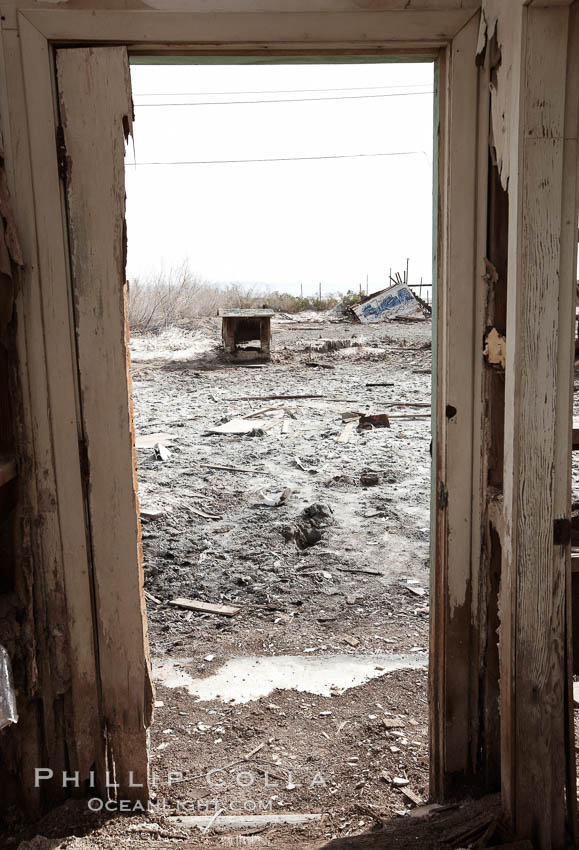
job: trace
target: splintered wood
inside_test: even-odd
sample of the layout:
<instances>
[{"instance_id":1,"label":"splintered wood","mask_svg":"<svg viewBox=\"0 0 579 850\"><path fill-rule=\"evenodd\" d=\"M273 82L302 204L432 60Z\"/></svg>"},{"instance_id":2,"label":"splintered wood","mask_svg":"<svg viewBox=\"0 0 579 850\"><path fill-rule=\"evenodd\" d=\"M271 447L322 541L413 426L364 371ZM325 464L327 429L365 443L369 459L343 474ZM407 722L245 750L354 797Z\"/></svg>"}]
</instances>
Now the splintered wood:
<instances>
[{"instance_id":1,"label":"splintered wood","mask_svg":"<svg viewBox=\"0 0 579 850\"><path fill-rule=\"evenodd\" d=\"M100 784L104 785L103 765L112 761L119 786L118 793L128 800L148 797L147 727L150 722L152 702L148 649L145 633L145 616L132 415L126 318L125 257L125 209L124 168L125 134L131 127L132 106L128 57L125 47L59 49L56 60L63 134L69 166L66 183L82 420L89 483L87 505L89 515L94 585L94 612L84 626L91 633L93 618L97 629L102 751L96 758Z\"/></svg>"}]
</instances>

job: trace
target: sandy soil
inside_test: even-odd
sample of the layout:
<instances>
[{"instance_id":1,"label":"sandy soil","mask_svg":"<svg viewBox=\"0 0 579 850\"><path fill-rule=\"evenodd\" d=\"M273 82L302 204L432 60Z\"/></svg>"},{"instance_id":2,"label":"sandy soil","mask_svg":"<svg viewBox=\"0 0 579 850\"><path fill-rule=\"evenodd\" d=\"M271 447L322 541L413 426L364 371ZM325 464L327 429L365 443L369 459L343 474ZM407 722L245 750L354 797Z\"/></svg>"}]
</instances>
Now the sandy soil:
<instances>
[{"instance_id":1,"label":"sandy soil","mask_svg":"<svg viewBox=\"0 0 579 850\"><path fill-rule=\"evenodd\" d=\"M145 577L151 647L157 690L151 746L156 811L143 818L105 820L75 805L45 824L43 835L63 836L63 823L89 823L90 841L77 847L110 847L123 834L122 847L161 846L296 846L365 831L378 815L405 814L428 793L427 703L428 583L430 455L430 323L365 326L299 317L295 322L273 321L273 362L254 368L226 364L219 353L219 320L205 319L185 328L132 339L133 387L136 434L166 433L170 456L162 461L151 447L138 449ZM347 688L341 681L323 695L315 676L306 674L290 689L276 689L248 702L239 702L235 682L214 699L198 701L194 688L172 687L182 674L188 680L208 679L233 659L289 656L304 658L346 656L376 663L366 681ZM299 828L273 827L237 837L213 829L205 836L166 819L171 814L210 814L222 809L224 814L299 812L323 813L322 821ZM179 597L231 605L241 609L233 618L194 612L167 604ZM343 422L343 415L352 412L388 413L391 427L360 430ZM217 425L258 412L255 420L265 424L244 436L207 433ZM381 658L415 657L420 667L387 672ZM268 400L268 395L307 395L319 398ZM216 768L217 788L206 776Z\"/></svg>"}]
</instances>

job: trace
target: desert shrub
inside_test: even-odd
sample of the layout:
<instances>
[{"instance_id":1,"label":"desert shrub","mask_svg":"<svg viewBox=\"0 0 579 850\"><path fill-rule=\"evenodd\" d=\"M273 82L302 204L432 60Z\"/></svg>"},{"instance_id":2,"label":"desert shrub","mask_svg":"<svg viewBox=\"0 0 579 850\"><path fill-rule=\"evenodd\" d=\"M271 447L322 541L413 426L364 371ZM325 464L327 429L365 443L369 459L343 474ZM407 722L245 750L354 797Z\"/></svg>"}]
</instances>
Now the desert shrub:
<instances>
[{"instance_id":1,"label":"desert shrub","mask_svg":"<svg viewBox=\"0 0 579 850\"><path fill-rule=\"evenodd\" d=\"M339 297L329 295L321 299L314 297L300 297L277 291L272 292L264 288L241 284L219 285L205 280L190 270L189 265L185 262L180 265L163 270L146 277L133 279L129 284L128 296L129 323L132 330L142 332L155 331L199 317L217 315L220 309L233 308L246 309L264 307L287 313L295 313L308 310L323 311L330 309L339 303Z\"/></svg>"},{"instance_id":2,"label":"desert shrub","mask_svg":"<svg viewBox=\"0 0 579 850\"><path fill-rule=\"evenodd\" d=\"M361 293L360 291L348 290L346 294L342 296L341 303L346 306L351 306L360 302L365 295L365 293Z\"/></svg>"}]
</instances>

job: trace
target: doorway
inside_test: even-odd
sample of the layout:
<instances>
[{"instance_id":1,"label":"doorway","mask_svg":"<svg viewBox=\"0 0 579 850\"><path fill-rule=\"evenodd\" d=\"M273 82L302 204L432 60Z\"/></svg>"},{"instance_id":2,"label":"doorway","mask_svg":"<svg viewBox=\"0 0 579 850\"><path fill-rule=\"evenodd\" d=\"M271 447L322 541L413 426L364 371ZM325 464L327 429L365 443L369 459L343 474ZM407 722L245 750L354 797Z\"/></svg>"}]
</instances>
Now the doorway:
<instances>
[{"instance_id":1,"label":"doorway","mask_svg":"<svg viewBox=\"0 0 579 850\"><path fill-rule=\"evenodd\" d=\"M134 630L132 633L130 643L120 643L120 648L117 640L116 654L110 653L106 644L111 635L122 635L133 621L123 616L124 610L124 605L129 601L125 593L115 586L114 577L116 573L124 570L126 580L131 580L130 594L136 593L134 597L136 604L130 609L139 613L140 607L138 596L139 583L132 581L134 575L133 568L134 561L132 555L125 561L119 557L119 549L114 547L110 549L109 553L113 559L112 563L108 563L101 558L98 564L94 559L95 553L99 551L97 545L91 554L95 563L97 576L93 576L93 586L96 591L96 599L95 612L96 624L99 640L103 643L96 648L100 651L103 645L107 650L103 655L102 650L97 662L102 668L103 664L108 667L115 666L115 675L106 679L100 678L106 690L116 682L122 683L122 670L126 667L134 684L126 693L119 690L108 704L113 719L116 710L120 711L125 697L127 704L131 704L131 720L133 708L139 708L133 704L135 695L139 695L139 681L143 682L143 656L138 647L133 645ZM125 374L124 381L126 377L124 368L108 370L104 381L102 373L102 364L94 355L92 361L86 357L82 367L85 374L83 378L87 377L87 373L90 369L99 370L102 389L102 396L100 405L92 397L84 395L85 389L81 386L81 399L83 406L85 434L79 447L83 458L83 468L86 474L90 476L93 470L94 455L91 459L91 450L94 450L94 443L91 439L91 429L95 426L99 427L99 420L103 421L102 413L106 411L108 383L115 375ZM66 170L67 164L73 166L68 175L77 180L77 188L81 188L80 198L85 205L87 201L87 194L93 191L99 193L112 183L102 180L102 170L94 167L94 156L90 167L88 160L85 167L78 159L80 151L74 147L80 139L83 145L90 138L85 124L76 139L71 136L65 140L65 145L68 163L64 155L62 165L63 177L67 177ZM108 506L114 511L115 501L122 493L131 495L131 489L134 483L132 478L127 477L122 484L122 491L118 486L119 466L112 462L99 478L99 485L105 489L100 492L98 499L99 507ZM115 275L122 272L122 266L118 265L118 259L123 257L122 246L122 231L112 231L112 239L104 244L115 247L114 261L111 265L112 270L111 275L100 278L97 282L104 281L109 285L109 277L112 284L110 296L114 298L118 295L120 287L114 288ZM75 270L75 279L74 286L85 295L92 295L99 292L94 280L90 280L90 286L79 286L87 277L87 272L91 267L90 262L85 262L78 265ZM110 528L115 526L106 522L107 516L91 514L91 527L89 533L94 544L102 534L106 539L110 534ZM125 734L116 742L111 738L111 748L115 757L115 763L119 770L119 777L122 781L124 771L120 769L128 765L128 760L123 764L122 760L123 752L123 744L127 739ZM113 105L115 112L115 120L122 124L125 130L130 129L130 109L125 102L114 101ZM147 692L145 687L144 698L141 708L134 713L135 728L140 730L146 718ZM459 505L455 498L452 490L448 504L448 513L452 513L465 510L465 501ZM92 175L98 178L87 185L79 178L85 173L85 168L92 171ZM437 468L439 472L444 468L444 447L440 448L436 454L438 463ZM448 321L441 335L444 345L449 344L452 348L452 340L448 340ZM458 421L461 431L468 431L469 427L463 412ZM96 235L94 231L88 234L88 252L83 259L90 260L91 239ZM92 481L87 493L88 499L96 499L94 481ZM469 27L468 39L470 44L475 35L476 23L473 20L473 26ZM122 199L119 194L113 193L110 198L111 204L119 205ZM451 370L451 374L446 373L446 388L454 386L453 382L454 378ZM67 131L71 131L71 117L75 110L67 110ZM75 237L82 236L87 237L86 231L82 234L81 229L72 227L71 231ZM94 119L100 121L99 128L95 132L94 138L99 137L103 123L99 114ZM87 409L87 397L91 400L93 406L89 418L86 417ZM91 56L101 52L99 48L87 49L87 54ZM89 217L87 221L93 227L103 223ZM123 333L114 333L110 340L112 345L116 345L114 339L118 339ZM131 652L135 649L134 666L125 650ZM462 321L460 331L464 336L466 342L467 329ZM108 355L108 348L103 345L103 357L106 364ZM105 97L99 103L99 108L104 108L109 101ZM80 346L83 338L82 332L77 335L76 343ZM90 209L101 212L100 201ZM466 269L468 264L465 256L459 259ZM122 425L123 430L128 428L129 422L127 417ZM455 205L453 209L454 216L460 209L460 205ZM114 220L118 209L115 205L115 216L108 215L110 220ZM466 392L466 384L463 379L460 387ZM123 717L122 724L123 730L126 734L126 723ZM121 536L125 525L121 524L118 529ZM67 515L63 515L63 522L66 526L68 521ZM123 476L129 468L122 466ZM440 410L437 414L439 423L445 421L440 419ZM74 622L80 625L83 621L77 618ZM439 250L437 262L441 262L441 254ZM116 518L113 513L111 521L116 522ZM124 393L126 399L127 386L125 385ZM452 132L458 126L455 121ZM120 64L119 73L124 73ZM138 625L136 622L136 632L138 635ZM444 701L439 701L438 705L443 705ZM444 262L455 261L450 258ZM458 333L459 329L450 327ZM442 550L439 557L444 558ZM113 439L117 440L117 435L113 435ZM436 504L440 506L441 502L437 500ZM133 546L136 539L133 535ZM94 354L94 346L90 347ZM106 450L100 456L106 455ZM79 584L79 594L82 589ZM466 361L462 361L462 368ZM67 52L74 53L74 51L62 51ZM130 445L130 441L124 445ZM442 458L442 466L439 464ZM453 553L457 551L455 546ZM112 592L102 593L108 590ZM459 50L458 55L462 55ZM128 432L124 430L123 434Z\"/></svg>"},{"instance_id":2,"label":"doorway","mask_svg":"<svg viewBox=\"0 0 579 850\"><path fill-rule=\"evenodd\" d=\"M135 423L149 635L157 697L150 754L158 805L186 818L213 818L212 829L223 830L224 818L304 816L304 824L293 827L301 837L347 836L396 811L408 811L428 799L428 723L427 684L429 553L430 449L433 64L350 63L132 66L136 122L126 164L129 302ZM231 362L222 346L222 328L237 311L271 314L271 360ZM392 310L387 301L403 291L409 297Z\"/></svg>"}]
</instances>

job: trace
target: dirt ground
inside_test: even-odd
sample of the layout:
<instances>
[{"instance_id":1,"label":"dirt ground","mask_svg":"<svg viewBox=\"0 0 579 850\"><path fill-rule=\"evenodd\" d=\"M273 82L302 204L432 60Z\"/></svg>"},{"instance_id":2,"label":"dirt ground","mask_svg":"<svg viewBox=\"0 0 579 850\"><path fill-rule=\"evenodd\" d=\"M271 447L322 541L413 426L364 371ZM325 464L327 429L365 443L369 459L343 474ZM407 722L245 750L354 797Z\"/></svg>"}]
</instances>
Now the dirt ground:
<instances>
[{"instance_id":1,"label":"dirt ground","mask_svg":"<svg viewBox=\"0 0 579 850\"><path fill-rule=\"evenodd\" d=\"M36 824L12 824L0 846L25 850L260 847L287 850L410 848L488 847L509 840L495 798L437 809L428 804L428 720L427 689L430 438L431 324L388 323L367 327L304 315L273 321L273 361L264 365L230 365L221 357L219 320L210 319L131 340L136 437L164 434L137 449L148 620L156 698L151 736L152 802L149 813L89 812L86 801L71 800ZM252 816L311 814L321 817L301 825L249 823L237 829L216 820L201 828L186 822L186 816ZM179 597L237 608L235 616L202 613L169 604ZM388 414L391 427L360 430L352 413ZM255 424L247 434L210 433L211 429L240 418ZM574 498L579 488L579 462L574 458ZM171 454L152 447L158 440Z\"/></svg>"},{"instance_id":2,"label":"dirt ground","mask_svg":"<svg viewBox=\"0 0 579 850\"><path fill-rule=\"evenodd\" d=\"M48 837L46 847L110 847L122 838L122 847L299 846L319 846L330 839L364 832L383 816L405 817L428 796L427 695L431 322L364 325L302 317L273 320L273 362L253 367L227 364L220 353L220 323L216 318L132 340L134 414L137 437L159 433L170 454L149 447L137 448L145 577L156 702L150 745L155 798L149 815L127 819L86 813L86 804L72 803L47 819L35 833ZM317 813L322 819L300 826L254 827L237 832L213 827L205 835L168 817L225 814ZM191 611L168 604L180 597L240 608L233 617ZM352 413L388 414L391 427L359 430ZM207 432L239 416L257 425L246 435ZM325 659L333 660L333 672L324 672ZM270 399L271 395L318 397Z\"/></svg>"}]
</instances>

